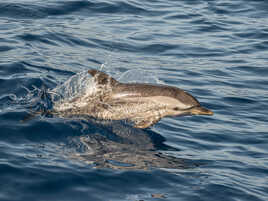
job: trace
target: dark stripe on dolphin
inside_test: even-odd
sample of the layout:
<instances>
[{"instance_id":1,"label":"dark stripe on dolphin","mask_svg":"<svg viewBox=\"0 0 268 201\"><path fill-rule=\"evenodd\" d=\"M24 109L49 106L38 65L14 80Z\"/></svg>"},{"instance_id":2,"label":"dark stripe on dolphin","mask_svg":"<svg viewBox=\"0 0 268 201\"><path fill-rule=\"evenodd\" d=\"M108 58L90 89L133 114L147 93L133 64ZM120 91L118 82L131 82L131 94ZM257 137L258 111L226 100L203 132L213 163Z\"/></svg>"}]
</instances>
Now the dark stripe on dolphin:
<instances>
[{"instance_id":1,"label":"dark stripe on dolphin","mask_svg":"<svg viewBox=\"0 0 268 201\"><path fill-rule=\"evenodd\" d=\"M157 85L138 83L128 83L124 84L120 83L113 88L113 93L117 94L121 93L121 94L125 93L134 94L141 97L142 97L164 96L174 98L184 103L186 103L193 106L200 106L200 104L198 100L188 93L178 88L170 86L161 85Z\"/></svg>"}]
</instances>

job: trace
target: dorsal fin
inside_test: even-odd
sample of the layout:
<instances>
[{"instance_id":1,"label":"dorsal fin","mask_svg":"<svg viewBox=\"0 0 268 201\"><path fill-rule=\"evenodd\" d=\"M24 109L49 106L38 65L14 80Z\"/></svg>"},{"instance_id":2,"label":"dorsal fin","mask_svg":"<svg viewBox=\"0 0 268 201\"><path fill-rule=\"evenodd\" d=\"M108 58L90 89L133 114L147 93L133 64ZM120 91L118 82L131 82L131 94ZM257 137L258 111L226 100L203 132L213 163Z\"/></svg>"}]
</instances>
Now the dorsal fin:
<instances>
[{"instance_id":1,"label":"dorsal fin","mask_svg":"<svg viewBox=\"0 0 268 201\"><path fill-rule=\"evenodd\" d=\"M92 70L88 70L88 73L94 77L96 82L99 84L104 85L109 84L113 86L114 85L118 83L118 81L113 78L105 73L94 69L90 69Z\"/></svg>"}]
</instances>

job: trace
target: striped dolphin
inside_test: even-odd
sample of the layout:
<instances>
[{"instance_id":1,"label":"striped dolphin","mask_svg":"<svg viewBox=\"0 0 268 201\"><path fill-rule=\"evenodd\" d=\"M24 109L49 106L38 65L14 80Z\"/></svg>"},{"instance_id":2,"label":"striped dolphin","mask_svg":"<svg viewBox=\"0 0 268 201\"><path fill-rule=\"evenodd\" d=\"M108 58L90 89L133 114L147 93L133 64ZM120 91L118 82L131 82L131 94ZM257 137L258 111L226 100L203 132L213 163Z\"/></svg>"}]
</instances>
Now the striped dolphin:
<instances>
[{"instance_id":1,"label":"striped dolphin","mask_svg":"<svg viewBox=\"0 0 268 201\"><path fill-rule=\"evenodd\" d=\"M110 120L126 120L132 122L136 128L147 128L158 122L162 118L168 116L195 115L213 115L212 111L202 106L199 101L190 94L176 87L164 85L160 85L140 83L121 83L103 72L93 69L86 72L93 77L94 87L88 92L83 93L79 96L67 101L56 103L52 112L64 117L69 116L89 116L97 119Z\"/></svg>"}]
</instances>

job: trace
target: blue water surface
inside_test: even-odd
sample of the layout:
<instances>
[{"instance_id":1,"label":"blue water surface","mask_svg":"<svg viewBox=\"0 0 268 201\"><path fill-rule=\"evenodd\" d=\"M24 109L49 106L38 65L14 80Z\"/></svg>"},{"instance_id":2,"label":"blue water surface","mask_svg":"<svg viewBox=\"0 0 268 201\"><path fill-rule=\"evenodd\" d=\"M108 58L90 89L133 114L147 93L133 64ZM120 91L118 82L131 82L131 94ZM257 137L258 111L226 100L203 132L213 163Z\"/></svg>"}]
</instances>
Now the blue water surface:
<instances>
[{"instance_id":1,"label":"blue water surface","mask_svg":"<svg viewBox=\"0 0 268 201\"><path fill-rule=\"evenodd\" d=\"M50 200L134 201L155 201L159 200L176 201L222 201L268 201L268 47L268 1L264 0L133 0L92 0L15 0L17 1L0 1L0 200L7 201L37 200L44 201ZM146 130L133 129L129 126L106 125L99 122L80 120L69 120L43 115L38 115L29 121L21 122L29 112L29 108L38 107L43 102L34 93L43 88L51 89L57 86L75 74L92 68L101 69L116 78L126 81L159 83L179 87L193 94L205 106L215 112L214 116L200 116L169 118L164 118L156 125ZM146 148L147 144L155 146L155 150L184 161L180 168L163 168L141 169L130 168L124 163L121 168L93 165L86 156L81 157L86 151L87 147L82 139L86 138L88 143L96 142L91 140L97 136L119 143L115 129L123 136L131 135L131 144L136 146L135 133L140 143L137 149Z\"/></svg>"}]
</instances>

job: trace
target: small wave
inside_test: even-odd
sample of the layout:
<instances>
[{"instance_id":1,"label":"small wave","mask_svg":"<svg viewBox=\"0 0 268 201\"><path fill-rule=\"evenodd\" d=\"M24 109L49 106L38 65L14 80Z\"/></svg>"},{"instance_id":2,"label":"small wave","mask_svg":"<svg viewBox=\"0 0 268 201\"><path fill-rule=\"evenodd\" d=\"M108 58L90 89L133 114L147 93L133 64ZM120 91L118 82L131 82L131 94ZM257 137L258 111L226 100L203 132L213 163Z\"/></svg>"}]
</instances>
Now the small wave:
<instances>
[{"instance_id":1,"label":"small wave","mask_svg":"<svg viewBox=\"0 0 268 201\"><path fill-rule=\"evenodd\" d=\"M97 44L94 43L86 40L82 40L82 39L69 34L63 33L58 33L48 32L44 34L24 33L23 34L16 36L19 38L23 40L28 42L31 41L45 44L47 47L47 45L56 46L61 46L65 44L73 47L74 46L93 47L97 47ZM1 48L0 46L0 50L1 52Z\"/></svg>"},{"instance_id":2,"label":"small wave","mask_svg":"<svg viewBox=\"0 0 268 201\"><path fill-rule=\"evenodd\" d=\"M93 13L100 13L111 14L115 13L122 14L126 14L145 15L143 16L152 15L158 15L162 13L159 11L150 11L146 9L139 5L135 5L131 3L122 2L122 1L116 3L106 2L101 2L79 1L62 1L55 3L36 4L24 3L0 3L0 16L4 17L20 19L33 19L44 18L50 16L54 16L67 15L73 13L77 13L86 15L90 15Z\"/></svg>"},{"instance_id":3,"label":"small wave","mask_svg":"<svg viewBox=\"0 0 268 201\"><path fill-rule=\"evenodd\" d=\"M14 49L14 47L6 46L0 46L0 52L4 52Z\"/></svg>"},{"instance_id":4,"label":"small wave","mask_svg":"<svg viewBox=\"0 0 268 201\"><path fill-rule=\"evenodd\" d=\"M30 18L28 19L43 18L52 15L64 15L69 14L73 12L78 11L92 4L88 1L70 1L68 2L63 2L55 4L39 5L40 4L19 3L1 3L0 6L0 16L11 18L21 19Z\"/></svg>"}]
</instances>

